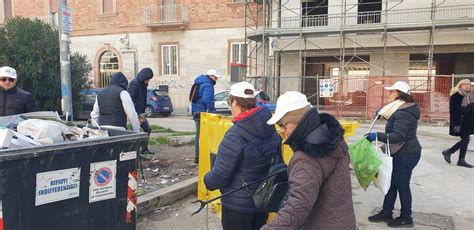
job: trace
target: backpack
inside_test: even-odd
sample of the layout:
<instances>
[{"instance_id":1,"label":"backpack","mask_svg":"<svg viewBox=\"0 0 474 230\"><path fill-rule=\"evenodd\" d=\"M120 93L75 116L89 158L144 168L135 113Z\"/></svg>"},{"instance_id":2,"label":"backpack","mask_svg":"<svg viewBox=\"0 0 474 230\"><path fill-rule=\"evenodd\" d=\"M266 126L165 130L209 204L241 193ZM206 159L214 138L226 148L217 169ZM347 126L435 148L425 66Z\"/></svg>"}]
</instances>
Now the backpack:
<instances>
[{"instance_id":1,"label":"backpack","mask_svg":"<svg viewBox=\"0 0 474 230\"><path fill-rule=\"evenodd\" d=\"M254 203L258 210L265 213L273 212L277 212L280 208L283 202L282 202L286 196L289 188L288 179L287 167L284 162L282 158L281 153L273 156L271 162L272 162L266 177L262 180L255 192L251 192L247 190L251 196Z\"/></svg>"},{"instance_id":2,"label":"backpack","mask_svg":"<svg viewBox=\"0 0 474 230\"><path fill-rule=\"evenodd\" d=\"M198 99L199 88L199 84L195 83L194 83L191 88L189 95L189 101L195 103L199 98Z\"/></svg>"}]
</instances>

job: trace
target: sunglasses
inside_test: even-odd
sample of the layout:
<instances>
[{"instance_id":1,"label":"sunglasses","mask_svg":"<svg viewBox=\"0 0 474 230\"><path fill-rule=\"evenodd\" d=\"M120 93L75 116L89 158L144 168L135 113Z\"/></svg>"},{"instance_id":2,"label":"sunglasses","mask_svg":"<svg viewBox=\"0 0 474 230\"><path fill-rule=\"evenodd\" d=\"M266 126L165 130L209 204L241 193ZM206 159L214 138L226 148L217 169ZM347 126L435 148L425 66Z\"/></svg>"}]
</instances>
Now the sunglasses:
<instances>
[{"instance_id":1,"label":"sunglasses","mask_svg":"<svg viewBox=\"0 0 474 230\"><path fill-rule=\"evenodd\" d=\"M285 127L286 123L280 123L277 125L281 128L286 130L286 125Z\"/></svg>"},{"instance_id":2,"label":"sunglasses","mask_svg":"<svg viewBox=\"0 0 474 230\"><path fill-rule=\"evenodd\" d=\"M13 82L17 79L9 78L0 78L0 81L3 82L10 81L8 82Z\"/></svg>"}]
</instances>

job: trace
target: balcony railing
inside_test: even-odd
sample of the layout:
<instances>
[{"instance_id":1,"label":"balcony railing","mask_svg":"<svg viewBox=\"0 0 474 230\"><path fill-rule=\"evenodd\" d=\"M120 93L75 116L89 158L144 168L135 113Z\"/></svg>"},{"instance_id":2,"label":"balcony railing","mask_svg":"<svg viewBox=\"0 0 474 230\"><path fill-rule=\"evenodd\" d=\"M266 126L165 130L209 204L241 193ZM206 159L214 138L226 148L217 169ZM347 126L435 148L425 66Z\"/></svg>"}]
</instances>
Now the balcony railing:
<instances>
[{"instance_id":1,"label":"balcony railing","mask_svg":"<svg viewBox=\"0 0 474 230\"><path fill-rule=\"evenodd\" d=\"M343 14L329 14L323 15L299 16L282 17L280 23L274 20L273 25L280 25L280 28L291 29L315 27L340 29L342 27L363 27L379 25L386 23L390 27L395 27L429 25L433 23L436 25L453 25L466 23L474 24L474 4L469 5L464 5L437 7L432 21L432 8L421 8L397 10L390 10L385 17L385 11L354 12ZM298 12L298 10L292 10L292 12Z\"/></svg>"},{"instance_id":2,"label":"balcony railing","mask_svg":"<svg viewBox=\"0 0 474 230\"><path fill-rule=\"evenodd\" d=\"M153 27L166 26L173 26L175 25L180 26L188 24L188 5L170 5L164 6L154 5L150 5L145 7L143 11L143 24L149 26Z\"/></svg>"}]
</instances>

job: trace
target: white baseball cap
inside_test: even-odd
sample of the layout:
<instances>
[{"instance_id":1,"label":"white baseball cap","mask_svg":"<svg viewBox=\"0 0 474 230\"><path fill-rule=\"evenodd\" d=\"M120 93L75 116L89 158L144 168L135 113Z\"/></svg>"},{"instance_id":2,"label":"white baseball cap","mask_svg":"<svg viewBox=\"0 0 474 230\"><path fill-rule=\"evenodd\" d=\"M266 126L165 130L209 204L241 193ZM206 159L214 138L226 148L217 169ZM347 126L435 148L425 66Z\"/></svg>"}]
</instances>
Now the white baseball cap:
<instances>
[{"instance_id":1,"label":"white baseball cap","mask_svg":"<svg viewBox=\"0 0 474 230\"><path fill-rule=\"evenodd\" d=\"M407 94L410 94L410 85L409 87L408 83L401 81L396 81L392 86L388 87L384 87L385 89L390 90L398 90Z\"/></svg>"},{"instance_id":2,"label":"white baseball cap","mask_svg":"<svg viewBox=\"0 0 474 230\"><path fill-rule=\"evenodd\" d=\"M15 79L17 78L17 74L16 70L8 66L2 66L4 67L0 67L0 77L6 77Z\"/></svg>"},{"instance_id":3,"label":"white baseball cap","mask_svg":"<svg viewBox=\"0 0 474 230\"><path fill-rule=\"evenodd\" d=\"M243 81L238 83L233 84L230 88L230 95L237 97L244 98L254 98L255 94L255 89L253 85L247 82ZM250 92L245 93L245 91L249 91L249 90L253 92L251 94L247 94Z\"/></svg>"},{"instance_id":4,"label":"white baseball cap","mask_svg":"<svg viewBox=\"0 0 474 230\"><path fill-rule=\"evenodd\" d=\"M217 69L210 69L208 70L206 75L211 76L211 75L216 77L219 78L222 76L215 70Z\"/></svg>"},{"instance_id":5,"label":"white baseball cap","mask_svg":"<svg viewBox=\"0 0 474 230\"><path fill-rule=\"evenodd\" d=\"M267 121L267 124L272 125L276 123L282 119L288 112L294 111L306 107L311 104L307 101L307 97L303 94L299 92L295 91L288 91L280 96L277 101L276 106L275 114L272 117L272 118Z\"/></svg>"}]
</instances>

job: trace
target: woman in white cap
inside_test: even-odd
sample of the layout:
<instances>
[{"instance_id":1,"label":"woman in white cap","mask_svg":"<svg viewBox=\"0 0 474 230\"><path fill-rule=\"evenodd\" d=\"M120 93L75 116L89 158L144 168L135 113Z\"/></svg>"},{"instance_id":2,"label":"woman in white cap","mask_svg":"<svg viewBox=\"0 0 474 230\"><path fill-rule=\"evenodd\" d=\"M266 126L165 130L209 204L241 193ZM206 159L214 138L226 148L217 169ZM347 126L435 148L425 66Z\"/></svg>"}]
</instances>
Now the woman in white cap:
<instances>
[{"instance_id":1,"label":"woman in white cap","mask_svg":"<svg viewBox=\"0 0 474 230\"><path fill-rule=\"evenodd\" d=\"M421 111L410 93L410 87L406 82L398 81L390 87L385 87L390 93L388 97L389 104L382 108L378 113L382 118L387 119L385 128L385 132L369 133L366 138L371 141L377 140L389 144L392 156L393 164L391 183L390 188L384 199L382 211L368 218L370 222L387 222L389 227L413 227L412 212L412 196L410 188L410 181L413 170L420 160L422 147L419 142L416 134ZM397 192L400 198L401 210L400 217L393 219L393 211L395 202L397 197Z\"/></svg>"},{"instance_id":2,"label":"woman in white cap","mask_svg":"<svg viewBox=\"0 0 474 230\"><path fill-rule=\"evenodd\" d=\"M271 117L271 113L269 109L262 107L256 107L256 100L254 97L255 90L252 84L245 82L241 82L231 85L229 103L233 117L232 121L234 124L226 133L219 147L217 156L211 171L204 178L204 182L207 188L211 190L220 189L221 193L225 193L231 190L241 187L243 183L249 184L257 181L266 176L271 165L271 158L281 153L281 139L273 125L269 125L265 122ZM259 212L252 200L248 190L243 189L222 198L222 225L224 230L251 230L258 229L265 224L268 214ZM255 192L259 184L249 187L250 192Z\"/></svg>"},{"instance_id":3,"label":"woman in white cap","mask_svg":"<svg viewBox=\"0 0 474 230\"><path fill-rule=\"evenodd\" d=\"M319 114L316 109L312 108L305 95L298 92L288 92L278 97L275 114L267 123L279 125L286 138L285 143L289 145L294 153L288 167L290 187L287 200L271 222L263 227L264 230L277 229L293 229L308 230L313 229L336 230L349 230L356 229L356 224L352 198L352 191L350 173L348 165L350 161L348 153L348 148L343 138L344 130L333 116L326 114Z\"/></svg>"},{"instance_id":4,"label":"woman in white cap","mask_svg":"<svg viewBox=\"0 0 474 230\"><path fill-rule=\"evenodd\" d=\"M470 134L474 134L474 122L472 119L474 111L465 111L463 114L463 107L467 107L467 100L463 99L470 99L466 97L468 97L471 90L471 83L469 79L462 79L456 86L452 88L450 96L450 127L449 134L452 136L458 136L462 139L450 148L442 152L442 153L446 162L451 164L451 155L459 149L459 157L456 165L464 167L471 168L474 167L466 162L465 158L470 139ZM464 101L466 101L466 105L462 106Z\"/></svg>"}]
</instances>

